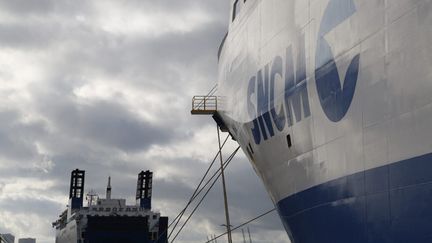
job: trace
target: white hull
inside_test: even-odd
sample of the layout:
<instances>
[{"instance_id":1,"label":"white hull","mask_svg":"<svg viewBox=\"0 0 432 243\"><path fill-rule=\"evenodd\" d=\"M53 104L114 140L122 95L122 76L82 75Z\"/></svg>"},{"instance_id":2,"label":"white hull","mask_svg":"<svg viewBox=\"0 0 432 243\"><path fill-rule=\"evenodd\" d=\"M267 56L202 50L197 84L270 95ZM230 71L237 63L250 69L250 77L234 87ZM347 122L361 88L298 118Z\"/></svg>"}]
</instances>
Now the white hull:
<instances>
[{"instance_id":1,"label":"white hull","mask_svg":"<svg viewBox=\"0 0 432 243\"><path fill-rule=\"evenodd\" d=\"M368 196L383 193L391 198L381 202L391 208L402 201L392 197L391 193L405 187L418 187L432 181L432 172L418 179L413 173L418 173L408 164L426 166L419 157L428 160L432 147L432 1L424 0L264 0L248 0L232 24L221 54L219 68L219 94L225 98L221 114L232 133L248 156L258 174L262 179L274 203L279 206L294 196L336 183L334 190L344 190L343 196L336 196L322 203L366 208L359 211L353 210L353 214L360 215L354 220L363 228L368 221L367 208ZM298 231L292 232L292 215L286 215L289 210L279 207L288 232L295 242L318 242L305 239ZM393 216L389 213L381 219L390 225L388 231L379 230L396 242L398 230L392 229ZM377 173L382 168L389 171L383 176L389 180L383 190L375 190L382 186L381 176L368 178L368 173ZM414 224L432 223L432 217L411 217ZM350 176L361 176L354 186L342 183ZM414 235L425 236L423 231L408 231ZM356 193L357 184L364 184L362 192ZM423 194L425 203L432 203L430 196ZM310 208L302 208L303 212L318 206L312 203ZM372 238L370 242L379 242L381 238ZM344 227L339 223L335 222L335 227ZM432 165L422 170L432 170Z\"/></svg>"}]
</instances>

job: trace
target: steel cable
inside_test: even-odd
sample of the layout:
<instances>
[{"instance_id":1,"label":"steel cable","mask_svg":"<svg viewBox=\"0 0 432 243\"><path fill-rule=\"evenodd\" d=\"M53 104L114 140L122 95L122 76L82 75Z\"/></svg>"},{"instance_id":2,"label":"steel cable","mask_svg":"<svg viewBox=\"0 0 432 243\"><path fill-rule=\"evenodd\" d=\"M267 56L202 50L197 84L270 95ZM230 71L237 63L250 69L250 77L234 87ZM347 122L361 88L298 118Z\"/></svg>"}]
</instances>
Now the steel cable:
<instances>
[{"instance_id":1,"label":"steel cable","mask_svg":"<svg viewBox=\"0 0 432 243\"><path fill-rule=\"evenodd\" d=\"M196 188L189 200L187 204L183 209L177 216L169 226L168 229L175 223L175 224L168 237L169 239L177 226L184 214L187 209L190 205L195 199L202 191L202 188L200 191L200 188L205 179L216 161L217 157L218 158L220 151L218 151L218 152L209 166L207 170ZM228 134L224 142L222 146L224 146L225 145L229 137L229 135ZM204 185L203 189L205 187ZM207 182L206 185L208 184Z\"/></svg>"},{"instance_id":2,"label":"steel cable","mask_svg":"<svg viewBox=\"0 0 432 243\"><path fill-rule=\"evenodd\" d=\"M229 232L232 232L246 225L251 223L252 222L257 220L275 211L277 209L275 208L274 208L270 210L244 223L230 230L232 231ZM229 233L227 232L226 232L222 234L212 239L212 240L216 240L223 236L227 235ZM204 243L209 243L213 241L207 241Z\"/></svg>"},{"instance_id":3,"label":"steel cable","mask_svg":"<svg viewBox=\"0 0 432 243\"><path fill-rule=\"evenodd\" d=\"M222 169L219 169L216 173L218 176L214 180L203 196L193 210L174 237L171 241L171 243L175 242L174 241L179 235L188 222L201 204L204 200L210 191L218 180L221 175L221 172L218 172ZM229 164L232 160L240 148L240 145L229 157L225 162L223 165L224 171Z\"/></svg>"}]
</instances>

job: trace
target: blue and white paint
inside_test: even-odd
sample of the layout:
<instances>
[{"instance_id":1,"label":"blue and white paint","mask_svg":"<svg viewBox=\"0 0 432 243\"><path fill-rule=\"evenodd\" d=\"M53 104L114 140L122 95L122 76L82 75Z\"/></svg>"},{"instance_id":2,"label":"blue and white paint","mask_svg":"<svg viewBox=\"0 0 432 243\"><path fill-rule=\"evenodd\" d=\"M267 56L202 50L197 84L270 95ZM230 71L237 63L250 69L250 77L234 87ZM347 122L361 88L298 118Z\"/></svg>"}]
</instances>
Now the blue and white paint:
<instances>
[{"instance_id":1,"label":"blue and white paint","mask_svg":"<svg viewBox=\"0 0 432 243\"><path fill-rule=\"evenodd\" d=\"M272 62L268 64L249 80L248 89L247 100L249 116L254 118L252 131L255 144L260 144L262 140L267 140L276 135L273 126L277 127L277 132L282 132L286 126L291 127L294 123L302 121L302 116L306 117L310 117L310 106L308 98L308 92L306 84L306 75L305 52L304 45L300 45L296 69L294 65L292 46L287 47L284 59L280 56L276 56ZM276 110L275 90L277 76L283 80L284 96L281 102L279 110ZM251 98L256 97L255 103ZM300 43L304 44L304 37Z\"/></svg>"},{"instance_id":2,"label":"blue and white paint","mask_svg":"<svg viewBox=\"0 0 432 243\"><path fill-rule=\"evenodd\" d=\"M330 120L336 122L340 121L346 114L351 104L354 94L358 77L359 69L359 64L360 54L356 55L352 60L349 66L343 84L341 88L341 80L335 58L332 52L330 44L326 41L325 36L340 24L346 20L355 13L355 7L352 0L331 0L325 11L318 34L318 40L315 67L315 75L317 90L322 108Z\"/></svg>"},{"instance_id":3,"label":"blue and white paint","mask_svg":"<svg viewBox=\"0 0 432 243\"><path fill-rule=\"evenodd\" d=\"M247 0L237 18L230 24L229 33L221 53L219 68L219 90L224 99L224 107L219 111L235 137L249 158L257 173L262 179L280 214L291 240L296 243L385 242L432 242L429 227L432 223L432 153L432 47L432 2L427 0L386 1L334 0Z\"/></svg>"}]
</instances>

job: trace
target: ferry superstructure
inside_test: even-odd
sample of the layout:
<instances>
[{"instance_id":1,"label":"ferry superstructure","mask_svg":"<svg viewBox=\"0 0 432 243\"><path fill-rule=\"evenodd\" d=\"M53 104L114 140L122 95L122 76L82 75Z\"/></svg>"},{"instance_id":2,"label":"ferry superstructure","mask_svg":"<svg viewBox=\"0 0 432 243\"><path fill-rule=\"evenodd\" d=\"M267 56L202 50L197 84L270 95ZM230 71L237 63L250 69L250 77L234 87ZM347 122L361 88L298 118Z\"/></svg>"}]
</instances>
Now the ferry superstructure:
<instances>
[{"instance_id":1,"label":"ferry superstructure","mask_svg":"<svg viewBox=\"0 0 432 243\"><path fill-rule=\"evenodd\" d=\"M87 195L88 202L88 206L84 208L83 204L85 171L77 170L72 171L71 176L70 192L68 209L62 213L57 221L52 224L57 231L55 243L108 243L112 242L149 243L167 243L167 238L168 218L163 216L158 212L151 211L152 177L153 173L149 171L139 173L137 184L136 205L127 205L125 199L115 199L111 198L111 179L109 178L105 199L99 198L96 194L92 192Z\"/></svg>"},{"instance_id":2,"label":"ferry superstructure","mask_svg":"<svg viewBox=\"0 0 432 243\"><path fill-rule=\"evenodd\" d=\"M232 0L229 31L219 51L218 95L224 99L217 112L230 133L239 143L266 187L277 208L292 243L379 243L392 242L409 243L432 242L432 27L432 0Z\"/></svg>"}]
</instances>

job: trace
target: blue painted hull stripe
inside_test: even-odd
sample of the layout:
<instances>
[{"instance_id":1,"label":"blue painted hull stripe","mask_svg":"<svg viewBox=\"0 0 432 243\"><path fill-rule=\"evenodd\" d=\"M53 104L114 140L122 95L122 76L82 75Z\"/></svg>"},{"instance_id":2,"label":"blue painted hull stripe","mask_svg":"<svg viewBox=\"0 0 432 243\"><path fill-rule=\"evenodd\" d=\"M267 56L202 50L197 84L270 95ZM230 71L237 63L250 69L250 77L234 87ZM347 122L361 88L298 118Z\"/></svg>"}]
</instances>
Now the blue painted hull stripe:
<instances>
[{"instance_id":1,"label":"blue painted hull stripe","mask_svg":"<svg viewBox=\"0 0 432 243\"><path fill-rule=\"evenodd\" d=\"M393 242L402 243L409 242L416 243L425 242L432 243L432 153L361 172L319 185L281 200L277 205L281 217L287 231L294 243L360 243L369 242L374 243Z\"/></svg>"}]
</instances>

